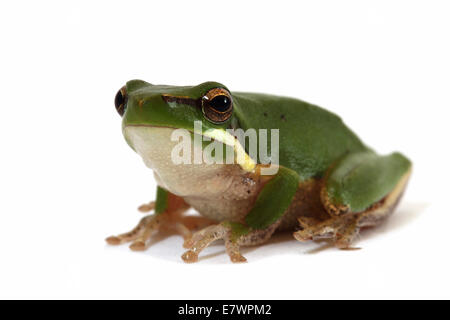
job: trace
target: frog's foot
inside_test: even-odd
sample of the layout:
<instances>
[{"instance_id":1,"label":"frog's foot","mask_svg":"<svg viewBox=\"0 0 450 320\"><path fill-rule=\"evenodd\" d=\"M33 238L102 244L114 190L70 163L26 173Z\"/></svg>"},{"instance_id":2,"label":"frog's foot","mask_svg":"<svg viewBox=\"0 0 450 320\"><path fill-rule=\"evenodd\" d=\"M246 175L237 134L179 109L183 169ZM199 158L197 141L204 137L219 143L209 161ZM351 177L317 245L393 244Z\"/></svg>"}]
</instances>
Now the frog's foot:
<instances>
[{"instance_id":1,"label":"frog's foot","mask_svg":"<svg viewBox=\"0 0 450 320\"><path fill-rule=\"evenodd\" d=\"M137 251L145 249L147 240L149 240L152 234L160 229L162 224L167 223L167 216L163 214L158 215L148 215L141 219L137 226L130 231L116 236L111 236L106 238L106 242L112 245L116 245L128 242L133 241L131 245L130 244L130 249Z\"/></svg>"},{"instance_id":2,"label":"frog's foot","mask_svg":"<svg viewBox=\"0 0 450 320\"><path fill-rule=\"evenodd\" d=\"M238 240L231 238L232 231L230 227L223 223L216 225L212 225L197 232L189 239L185 240L184 247L190 249L181 256L183 260L188 263L197 262L199 253L216 240L223 239L225 242L226 251L232 262L247 262L246 258L240 254Z\"/></svg>"},{"instance_id":3,"label":"frog's foot","mask_svg":"<svg viewBox=\"0 0 450 320\"><path fill-rule=\"evenodd\" d=\"M202 217L192 216L184 216L183 214L189 207L182 199L171 194L170 193L169 197L167 210L159 214L151 214L142 218L135 228L128 232L119 235L106 238L106 243L113 245L118 245L128 242L132 242L129 249L136 251L141 251L147 248L149 240L156 232L161 231L168 233L179 233L186 241L192 237L192 230L198 229L206 226L212 224L211 220ZM139 211L146 212L153 210L155 206L154 201L139 207Z\"/></svg>"},{"instance_id":4,"label":"frog's foot","mask_svg":"<svg viewBox=\"0 0 450 320\"><path fill-rule=\"evenodd\" d=\"M128 232L119 235L106 238L106 242L111 245L117 245L129 242L131 242L130 249L134 251L143 251L148 247L148 243L150 239L156 232L160 231L168 233L175 233L180 234L187 242L192 236L192 230L194 230L211 224L211 221L202 217L192 216L178 216L176 219L168 213L162 213L164 214L152 215L148 215L142 218L135 228Z\"/></svg>"},{"instance_id":5,"label":"frog's foot","mask_svg":"<svg viewBox=\"0 0 450 320\"><path fill-rule=\"evenodd\" d=\"M185 241L185 248L191 249L182 254L182 259L188 263L197 262L200 252L216 240L223 239L225 242L225 246L226 252L233 263L243 262L247 262L247 260L240 252L240 246L248 246L261 244L267 241L271 236L279 225L281 220L280 220L265 229L252 229L238 222L223 222L217 225L212 225L197 232L189 239Z\"/></svg>"},{"instance_id":6,"label":"frog's foot","mask_svg":"<svg viewBox=\"0 0 450 320\"><path fill-rule=\"evenodd\" d=\"M298 240L303 242L312 240L329 239L333 239L336 247L343 249L349 249L351 244L358 235L360 228L359 222L362 217L357 214L348 214L346 215L331 218L322 222L319 222L313 219L299 218L301 230L295 232L294 237Z\"/></svg>"},{"instance_id":7,"label":"frog's foot","mask_svg":"<svg viewBox=\"0 0 450 320\"><path fill-rule=\"evenodd\" d=\"M143 218L142 218L136 226L131 231L115 236L110 236L105 239L106 242L111 245L117 245L135 240L138 237L142 234L144 228L148 224L148 220L152 217L151 216L147 216Z\"/></svg>"},{"instance_id":8,"label":"frog's foot","mask_svg":"<svg viewBox=\"0 0 450 320\"><path fill-rule=\"evenodd\" d=\"M297 240L302 241L317 240L326 238L334 240L335 246L341 249L350 249L351 244L357 237L361 228L368 227L372 227L376 226L386 219L393 211L398 204L402 194L406 181L401 181L397 187L390 193L386 197L375 203L363 212L355 213L350 212L339 215L330 214L330 218L322 221L312 218L302 217L298 219L301 230L295 232L294 236Z\"/></svg>"}]
</instances>

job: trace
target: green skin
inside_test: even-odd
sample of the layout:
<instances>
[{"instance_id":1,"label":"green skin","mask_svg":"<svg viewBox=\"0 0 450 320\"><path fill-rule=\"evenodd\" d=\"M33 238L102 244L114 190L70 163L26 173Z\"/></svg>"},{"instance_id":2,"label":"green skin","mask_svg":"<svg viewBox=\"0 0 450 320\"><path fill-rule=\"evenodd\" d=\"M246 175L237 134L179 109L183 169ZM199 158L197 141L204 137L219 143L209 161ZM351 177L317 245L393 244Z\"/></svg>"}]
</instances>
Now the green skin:
<instances>
[{"instance_id":1,"label":"green skin","mask_svg":"<svg viewBox=\"0 0 450 320\"><path fill-rule=\"evenodd\" d=\"M387 195L410 169L411 165L410 161L398 152L385 156L380 156L366 146L361 141L342 121L338 116L322 108L297 99L263 94L232 92L233 106L233 115L222 124L215 124L206 119L200 107L176 101L166 102L161 95L185 97L198 102L209 89L222 88L228 90L224 85L214 82L206 82L196 86L176 86L154 85L138 80L131 80L126 85L128 99L123 117L123 128L128 125L144 125L187 129L194 133L194 121L202 121L203 130L232 128L279 129L279 159L280 169L274 178L266 184L260 193L253 208L245 218L245 225L230 224L237 233L244 233L249 229L264 229L281 217L290 204L300 183L309 179L326 177L326 188L329 198L333 204L347 206L351 212L362 212ZM167 206L167 193L163 188L158 188L156 204L156 213L162 213Z\"/></svg>"}]
</instances>

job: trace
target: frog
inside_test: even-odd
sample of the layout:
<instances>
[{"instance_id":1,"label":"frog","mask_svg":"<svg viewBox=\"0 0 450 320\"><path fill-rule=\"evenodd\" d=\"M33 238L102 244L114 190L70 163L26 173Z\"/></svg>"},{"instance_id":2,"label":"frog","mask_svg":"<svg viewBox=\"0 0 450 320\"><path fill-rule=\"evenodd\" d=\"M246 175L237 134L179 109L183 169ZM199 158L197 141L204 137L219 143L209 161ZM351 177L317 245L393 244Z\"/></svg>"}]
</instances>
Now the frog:
<instances>
[{"instance_id":1,"label":"frog","mask_svg":"<svg viewBox=\"0 0 450 320\"><path fill-rule=\"evenodd\" d=\"M155 233L170 230L182 236L185 251L180 258L187 263L197 262L201 252L213 242L223 240L225 252L233 263L248 261L241 253L241 247L261 245L267 242L275 232L290 232L298 242L325 241L339 249L351 249L362 229L377 226L388 218L398 205L408 183L412 169L412 162L398 151L382 156L369 147L333 112L296 98L258 93L231 91L223 84L211 81L192 86L154 85L142 80L130 80L118 91L114 100L115 109L122 118L122 132L127 143L153 172L157 184L155 201L142 205L139 210L147 213L131 231L105 238L108 244L115 245L130 243L130 250L145 251ZM205 163L174 163L173 152L180 141L172 137L177 129L188 132L187 139L205 138L201 144L191 144L192 151L205 154L209 141L222 144L231 151L236 161ZM250 147L233 135L233 130L278 130L277 146L278 158L273 164L251 155ZM192 207L199 215L188 214ZM276 151L271 146L267 152Z\"/></svg>"}]
</instances>

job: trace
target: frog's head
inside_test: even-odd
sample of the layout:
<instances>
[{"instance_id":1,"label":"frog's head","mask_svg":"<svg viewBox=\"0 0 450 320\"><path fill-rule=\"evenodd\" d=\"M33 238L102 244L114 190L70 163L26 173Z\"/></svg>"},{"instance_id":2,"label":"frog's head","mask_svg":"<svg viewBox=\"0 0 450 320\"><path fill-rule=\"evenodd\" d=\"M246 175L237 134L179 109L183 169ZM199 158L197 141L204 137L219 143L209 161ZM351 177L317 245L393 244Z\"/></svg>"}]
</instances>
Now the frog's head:
<instances>
[{"instance_id":1,"label":"frog's head","mask_svg":"<svg viewBox=\"0 0 450 320\"><path fill-rule=\"evenodd\" d=\"M132 80L119 90L115 98L115 103L116 109L123 119L123 128L130 126L144 126L178 128L182 128L194 132L194 121L201 121L204 132L216 129L225 129L230 127L233 119L233 99L228 89L222 84L215 82L206 82L196 86L177 86L153 85L141 80Z\"/></svg>"},{"instance_id":2,"label":"frog's head","mask_svg":"<svg viewBox=\"0 0 450 320\"><path fill-rule=\"evenodd\" d=\"M246 154L241 158L246 160L239 165L246 170L252 170L254 166L252 160L248 157L239 142L225 129L237 127L237 120L233 113L234 105L232 94L224 85L216 82L206 82L196 86L179 86L153 85L141 80L132 80L119 90L115 98L115 106L117 111L122 117L122 128L127 143L143 158L145 163L154 170L156 174L169 170L165 167L161 171L161 166L165 166L170 161L171 152L178 141L173 141L172 134L175 129L186 129L192 138L196 135L206 136L220 142L233 147L236 154Z\"/></svg>"}]
</instances>

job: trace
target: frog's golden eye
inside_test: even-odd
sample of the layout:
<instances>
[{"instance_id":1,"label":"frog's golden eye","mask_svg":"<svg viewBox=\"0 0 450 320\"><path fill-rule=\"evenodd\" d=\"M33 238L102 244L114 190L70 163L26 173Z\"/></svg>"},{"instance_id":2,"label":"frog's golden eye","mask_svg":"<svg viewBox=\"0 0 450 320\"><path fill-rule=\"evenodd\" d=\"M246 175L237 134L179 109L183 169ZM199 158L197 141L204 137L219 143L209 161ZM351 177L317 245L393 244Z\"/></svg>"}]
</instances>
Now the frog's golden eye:
<instances>
[{"instance_id":1,"label":"frog's golden eye","mask_svg":"<svg viewBox=\"0 0 450 320\"><path fill-rule=\"evenodd\" d=\"M115 107L120 116L123 116L124 113L126 108L127 98L126 87L124 86L116 94L114 102L115 102Z\"/></svg>"},{"instance_id":2,"label":"frog's golden eye","mask_svg":"<svg viewBox=\"0 0 450 320\"><path fill-rule=\"evenodd\" d=\"M205 116L209 121L217 124L222 123L226 121L231 117L233 108L233 103L231 95L226 89L220 88L215 88L209 90L202 98L202 111Z\"/></svg>"}]
</instances>

